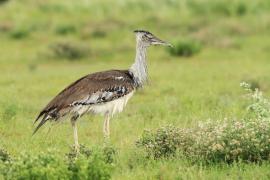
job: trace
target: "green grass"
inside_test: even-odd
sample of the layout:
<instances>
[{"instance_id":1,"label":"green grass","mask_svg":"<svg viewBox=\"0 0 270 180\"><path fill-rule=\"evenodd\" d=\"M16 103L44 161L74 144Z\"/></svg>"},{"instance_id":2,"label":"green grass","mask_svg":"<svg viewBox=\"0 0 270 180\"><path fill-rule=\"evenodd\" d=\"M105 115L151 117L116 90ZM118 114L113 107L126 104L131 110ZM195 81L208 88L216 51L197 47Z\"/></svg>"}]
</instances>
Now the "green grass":
<instances>
[{"instance_id":1,"label":"green grass","mask_svg":"<svg viewBox=\"0 0 270 180\"><path fill-rule=\"evenodd\" d=\"M135 142L140 136L144 129L154 129L163 125L172 124L179 127L188 127L209 119L240 118L246 113L245 103L239 83L244 80L251 80L257 82L266 95L270 95L269 55L270 43L269 32L270 22L269 17L270 3L264 0L254 1L235 1L229 4L224 0L219 1L209 0L175 1L171 0L161 1L135 1L131 0L110 2L109 0L93 1L43 1L23 0L19 1L9 1L1 4L0 19L0 75L0 146L6 149L12 154L16 156L22 151L37 154L50 148L54 148L64 155L73 143L71 124L67 119L53 126L48 134L50 124L32 138L33 121L42 107L61 90L70 83L88 73L110 69L126 69L133 63L135 42L133 30L142 28L150 31L162 39L172 42L183 39L193 39L201 43L201 51L191 57L183 57L171 56L164 47L149 47L148 58L150 82L143 90L139 90L129 102L124 112L116 116L111 123L111 141L118 150L118 160L111 179L265 179L269 178L269 163L265 161L262 165L250 164L216 165L204 166L197 164L193 164L184 159L159 160L155 161L144 159L139 154L135 154ZM103 144L102 126L103 122L102 117L93 117L85 116L80 119L79 126L79 142L90 147ZM89 47L89 53L78 60L61 59L49 56L51 45L65 41Z\"/></svg>"}]
</instances>

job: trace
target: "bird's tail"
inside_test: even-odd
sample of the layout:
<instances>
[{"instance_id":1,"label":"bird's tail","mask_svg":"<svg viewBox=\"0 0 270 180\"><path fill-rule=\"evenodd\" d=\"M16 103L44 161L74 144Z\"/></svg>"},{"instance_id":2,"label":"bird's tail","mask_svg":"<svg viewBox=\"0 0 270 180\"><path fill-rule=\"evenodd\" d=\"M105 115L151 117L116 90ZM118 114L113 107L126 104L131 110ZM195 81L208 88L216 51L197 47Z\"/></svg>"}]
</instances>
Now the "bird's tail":
<instances>
[{"instance_id":1,"label":"bird's tail","mask_svg":"<svg viewBox=\"0 0 270 180\"><path fill-rule=\"evenodd\" d=\"M40 113L36 119L34 123L34 124L43 116L42 120L39 123L34 130L32 135L34 135L41 127L42 126L49 120L53 119L57 120L59 116L58 113L57 109L55 108L50 110L45 110L41 112Z\"/></svg>"},{"instance_id":2,"label":"bird's tail","mask_svg":"<svg viewBox=\"0 0 270 180\"><path fill-rule=\"evenodd\" d=\"M36 127L34 130L32 135L34 135L41 127L42 126L50 119L50 116L47 114L45 114L40 122ZM40 117L40 115L35 121L34 123L36 123Z\"/></svg>"}]
</instances>

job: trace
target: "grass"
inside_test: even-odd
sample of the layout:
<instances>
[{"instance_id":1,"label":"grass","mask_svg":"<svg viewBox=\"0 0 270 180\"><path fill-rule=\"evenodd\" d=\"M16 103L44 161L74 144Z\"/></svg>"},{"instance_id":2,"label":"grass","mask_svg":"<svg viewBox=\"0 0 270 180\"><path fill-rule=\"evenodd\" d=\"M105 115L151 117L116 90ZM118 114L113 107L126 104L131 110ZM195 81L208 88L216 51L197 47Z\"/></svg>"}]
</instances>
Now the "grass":
<instances>
[{"instance_id":1,"label":"grass","mask_svg":"<svg viewBox=\"0 0 270 180\"><path fill-rule=\"evenodd\" d=\"M146 160L135 148L135 142L142 134L144 129L155 129L165 125L170 124L180 127L188 127L196 125L200 121L205 121L209 119L240 118L246 113L246 104L239 83L244 80L251 80L257 82L266 95L270 96L269 60L270 56L268 52L270 48L269 29L270 25L269 14L270 5L268 1L235 1L229 4L225 0L217 1L212 0L172 1L116 1L111 4L108 0L96 1L43 1L23 0L19 1L8 1L1 4L0 19L0 27L9 27L0 33L0 72L0 100L0 148L6 149L11 155L18 156L22 151L36 155L51 148L56 148L62 158L73 143L71 126L68 120L52 126L48 134L50 125L41 130L36 136L32 137L33 121L41 108L54 96L68 84L88 73L109 69L126 69L133 62L135 42L133 29L147 29L162 39L172 42L183 39L194 39L202 45L201 52L190 57L171 56L163 47L149 47L148 58L150 83L130 100L124 112L116 116L111 122L111 142L118 150L118 158L111 179L256 179L268 178L269 161L260 165L254 164L236 163L232 165L222 164L205 166L198 163L194 164L185 159L176 159ZM84 116L79 123L79 142L90 147L104 144L102 132L103 118ZM66 57L59 59L47 55L50 51L50 46L54 42L76 42L89 46L91 54L80 57L80 61L71 61Z\"/></svg>"}]
</instances>

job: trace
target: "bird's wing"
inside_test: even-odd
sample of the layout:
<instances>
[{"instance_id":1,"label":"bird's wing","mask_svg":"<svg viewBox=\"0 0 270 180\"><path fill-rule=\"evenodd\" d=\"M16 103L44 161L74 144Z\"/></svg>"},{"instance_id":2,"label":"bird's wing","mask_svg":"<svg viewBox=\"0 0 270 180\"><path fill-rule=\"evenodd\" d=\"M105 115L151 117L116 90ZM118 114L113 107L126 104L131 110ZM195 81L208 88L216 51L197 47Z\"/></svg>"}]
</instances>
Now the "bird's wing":
<instances>
[{"instance_id":1,"label":"bird's wing","mask_svg":"<svg viewBox=\"0 0 270 180\"><path fill-rule=\"evenodd\" d=\"M102 103L114 100L127 94L134 90L133 81L132 77L127 70L111 70L107 71L99 72L87 75L76 81L70 85L62 91L54 98L50 101L46 107L41 111L37 118L35 122L39 120L43 115L43 117L40 123L37 127L35 131L41 126L49 119L57 119L63 116L68 112L71 107L79 105L89 105Z\"/></svg>"}]
</instances>

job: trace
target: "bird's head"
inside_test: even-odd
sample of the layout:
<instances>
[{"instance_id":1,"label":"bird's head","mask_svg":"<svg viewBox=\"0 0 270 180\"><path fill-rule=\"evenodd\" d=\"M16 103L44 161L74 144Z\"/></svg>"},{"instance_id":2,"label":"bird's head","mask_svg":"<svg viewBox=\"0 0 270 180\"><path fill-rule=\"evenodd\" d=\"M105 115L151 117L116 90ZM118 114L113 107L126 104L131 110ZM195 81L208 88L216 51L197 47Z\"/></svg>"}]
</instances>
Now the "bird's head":
<instances>
[{"instance_id":1,"label":"bird's head","mask_svg":"<svg viewBox=\"0 0 270 180\"><path fill-rule=\"evenodd\" d=\"M160 45L172 47L173 46L169 43L162 40L161 40L148 31L142 30L136 30L133 32L137 35L136 36L137 43L139 43L144 46L147 47L151 45Z\"/></svg>"}]
</instances>

